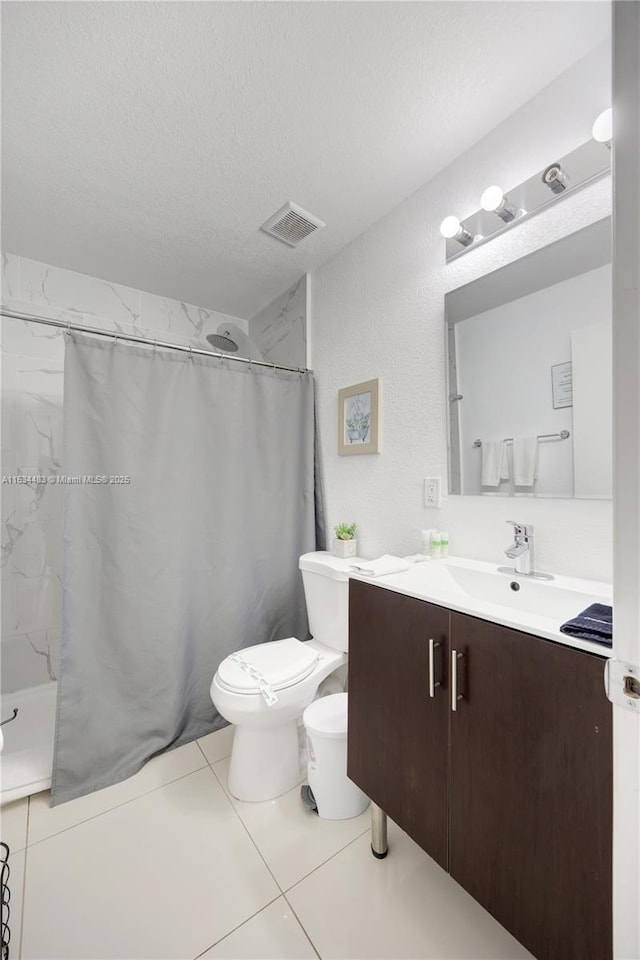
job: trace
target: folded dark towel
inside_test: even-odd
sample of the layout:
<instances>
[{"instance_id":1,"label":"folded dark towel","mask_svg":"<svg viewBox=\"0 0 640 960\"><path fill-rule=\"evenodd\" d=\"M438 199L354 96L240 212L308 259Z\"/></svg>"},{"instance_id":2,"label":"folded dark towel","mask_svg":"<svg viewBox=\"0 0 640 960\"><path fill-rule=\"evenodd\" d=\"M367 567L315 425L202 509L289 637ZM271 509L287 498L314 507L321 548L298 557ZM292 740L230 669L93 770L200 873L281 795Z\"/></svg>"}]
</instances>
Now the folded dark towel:
<instances>
[{"instance_id":1,"label":"folded dark towel","mask_svg":"<svg viewBox=\"0 0 640 960\"><path fill-rule=\"evenodd\" d=\"M593 603L574 618L563 624L560 628L560 632L570 636L597 642L612 647L612 607L597 603Z\"/></svg>"}]
</instances>

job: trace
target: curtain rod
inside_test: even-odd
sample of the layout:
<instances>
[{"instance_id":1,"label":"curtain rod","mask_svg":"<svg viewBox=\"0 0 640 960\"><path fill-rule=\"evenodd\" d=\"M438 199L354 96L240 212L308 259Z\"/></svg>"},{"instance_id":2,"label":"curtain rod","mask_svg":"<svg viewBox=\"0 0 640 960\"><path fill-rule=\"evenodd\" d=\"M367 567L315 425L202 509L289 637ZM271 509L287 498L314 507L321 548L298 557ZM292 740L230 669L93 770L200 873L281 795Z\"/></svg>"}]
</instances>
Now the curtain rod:
<instances>
[{"instance_id":1,"label":"curtain rod","mask_svg":"<svg viewBox=\"0 0 640 960\"><path fill-rule=\"evenodd\" d=\"M3 307L0 310L0 315L12 319L33 322L65 329L69 331L76 331L110 338L115 341L119 340L138 343L151 346L177 350L191 354L215 357L236 362L248 363L252 365L290 372L304 373L312 372L305 368L294 368L263 361L258 361L226 354L159 340L154 340L129 334L105 330L71 322L41 317L12 311Z\"/></svg>"}]
</instances>

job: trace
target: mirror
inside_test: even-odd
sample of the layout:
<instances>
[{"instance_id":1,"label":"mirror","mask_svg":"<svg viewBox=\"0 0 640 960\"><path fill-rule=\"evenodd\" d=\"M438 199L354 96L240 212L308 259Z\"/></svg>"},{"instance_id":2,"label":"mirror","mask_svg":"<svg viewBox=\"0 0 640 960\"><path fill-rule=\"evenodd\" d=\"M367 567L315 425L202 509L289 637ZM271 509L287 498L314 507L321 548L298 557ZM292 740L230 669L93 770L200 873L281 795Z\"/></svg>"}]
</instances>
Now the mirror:
<instances>
[{"instance_id":1,"label":"mirror","mask_svg":"<svg viewBox=\"0 0 640 960\"><path fill-rule=\"evenodd\" d=\"M611 220L606 218L445 295L449 408L449 490L451 494L611 499L612 490Z\"/></svg>"}]
</instances>

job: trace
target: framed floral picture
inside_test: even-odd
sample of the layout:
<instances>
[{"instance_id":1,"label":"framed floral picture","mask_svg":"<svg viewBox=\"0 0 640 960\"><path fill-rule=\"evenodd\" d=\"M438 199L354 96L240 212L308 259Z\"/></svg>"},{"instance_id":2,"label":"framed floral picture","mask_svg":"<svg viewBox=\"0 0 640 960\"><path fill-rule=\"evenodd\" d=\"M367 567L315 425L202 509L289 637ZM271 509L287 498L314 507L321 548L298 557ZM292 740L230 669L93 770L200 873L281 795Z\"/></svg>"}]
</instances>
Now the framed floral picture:
<instances>
[{"instance_id":1,"label":"framed floral picture","mask_svg":"<svg viewBox=\"0 0 640 960\"><path fill-rule=\"evenodd\" d=\"M379 409L380 385L378 378L344 388L339 391L338 410L338 455L355 455L380 453Z\"/></svg>"}]
</instances>

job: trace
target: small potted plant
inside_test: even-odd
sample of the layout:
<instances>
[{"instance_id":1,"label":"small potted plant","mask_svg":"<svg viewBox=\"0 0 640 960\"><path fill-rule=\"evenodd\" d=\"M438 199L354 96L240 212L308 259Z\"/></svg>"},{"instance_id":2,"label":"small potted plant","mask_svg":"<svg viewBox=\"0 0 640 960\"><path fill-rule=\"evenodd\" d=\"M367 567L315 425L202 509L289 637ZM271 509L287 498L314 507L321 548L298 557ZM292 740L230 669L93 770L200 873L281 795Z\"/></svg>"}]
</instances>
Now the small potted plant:
<instances>
[{"instance_id":1,"label":"small potted plant","mask_svg":"<svg viewBox=\"0 0 640 960\"><path fill-rule=\"evenodd\" d=\"M355 538L356 528L356 524L339 523L334 528L335 538L333 541L333 554L338 557L343 558L355 557L357 550L357 543Z\"/></svg>"}]
</instances>

